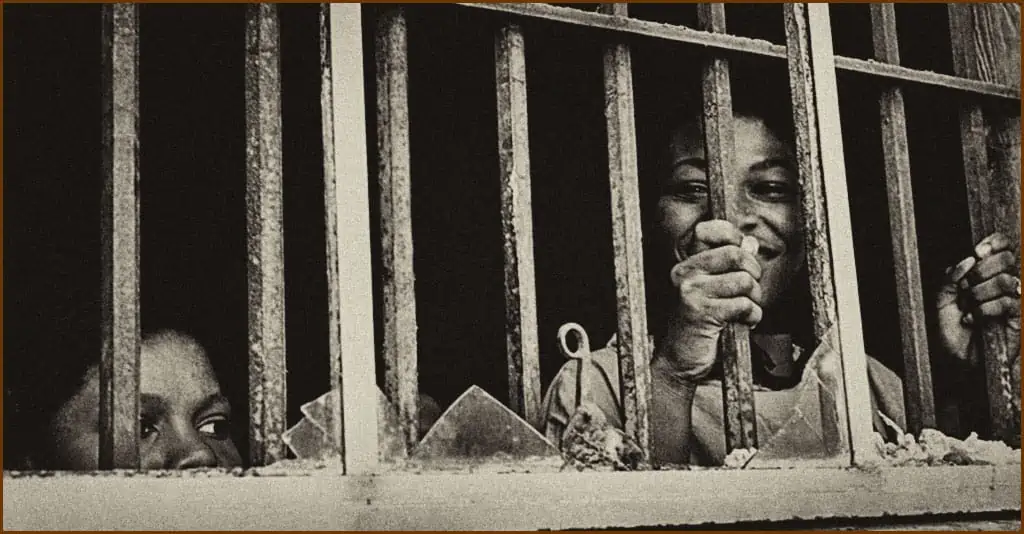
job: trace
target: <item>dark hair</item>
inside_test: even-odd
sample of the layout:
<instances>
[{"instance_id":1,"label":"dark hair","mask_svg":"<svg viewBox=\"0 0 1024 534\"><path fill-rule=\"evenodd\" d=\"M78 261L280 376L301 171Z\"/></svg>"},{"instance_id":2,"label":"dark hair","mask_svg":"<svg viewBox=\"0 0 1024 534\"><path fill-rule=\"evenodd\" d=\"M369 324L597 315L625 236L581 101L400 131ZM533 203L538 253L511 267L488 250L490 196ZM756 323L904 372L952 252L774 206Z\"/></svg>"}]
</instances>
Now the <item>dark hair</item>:
<instances>
[{"instance_id":1,"label":"dark hair","mask_svg":"<svg viewBox=\"0 0 1024 534\"><path fill-rule=\"evenodd\" d=\"M763 120L770 130L783 140L793 141L794 133L788 76L784 69L772 68L772 65L742 63L730 70L732 112L734 116L755 117ZM662 179L670 170L669 147L671 137L680 127L703 120L702 90L700 80L691 80L687 91L682 91L669 106L659 125L655 126L658 130L654 138L659 140L658 163L652 168L658 176L652 178Z\"/></svg>"}]
</instances>

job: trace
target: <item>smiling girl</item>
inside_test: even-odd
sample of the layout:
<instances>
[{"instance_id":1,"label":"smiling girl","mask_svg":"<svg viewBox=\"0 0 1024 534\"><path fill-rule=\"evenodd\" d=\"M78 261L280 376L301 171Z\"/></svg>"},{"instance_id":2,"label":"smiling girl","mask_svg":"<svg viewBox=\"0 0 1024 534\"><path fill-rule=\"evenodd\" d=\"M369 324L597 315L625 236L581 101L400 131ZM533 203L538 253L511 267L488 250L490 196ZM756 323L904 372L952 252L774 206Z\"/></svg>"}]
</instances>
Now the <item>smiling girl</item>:
<instances>
[{"instance_id":1,"label":"smiling girl","mask_svg":"<svg viewBox=\"0 0 1024 534\"><path fill-rule=\"evenodd\" d=\"M826 340L815 340L810 332L805 245L799 218L798 173L787 108L765 105L763 96L741 86L733 121L734 140L733 167L727 175L731 220L710 219L704 134L699 114L692 111L671 124L666 161L656 179L655 229L648 256L654 263L652 288L667 281L666 288L649 298L653 329L658 329L651 363L651 459L654 463L721 465L725 458L721 384L710 381L715 372L719 337L726 324L739 323L755 327L750 336L758 436L782 436L792 456L817 455L822 447L821 414L810 413L804 394L818 391L808 387L817 376L808 362L817 354L819 361L833 353ZM978 320L1004 319L1010 329L1019 319L1021 287L1015 272L1016 258L1006 237L995 233L977 244L971 256L946 272L943 288L932 309L937 318L942 355L966 362ZM593 385L579 396L599 409L613 426L623 428L618 358L613 343L586 361L566 362L546 393L544 430L549 439L559 445L576 406L578 381ZM882 415L905 429L901 379L877 360L867 357L874 429L884 436L888 430ZM1019 332L1012 331L1010 352L1019 351ZM794 420L803 426L787 428Z\"/></svg>"}]
</instances>

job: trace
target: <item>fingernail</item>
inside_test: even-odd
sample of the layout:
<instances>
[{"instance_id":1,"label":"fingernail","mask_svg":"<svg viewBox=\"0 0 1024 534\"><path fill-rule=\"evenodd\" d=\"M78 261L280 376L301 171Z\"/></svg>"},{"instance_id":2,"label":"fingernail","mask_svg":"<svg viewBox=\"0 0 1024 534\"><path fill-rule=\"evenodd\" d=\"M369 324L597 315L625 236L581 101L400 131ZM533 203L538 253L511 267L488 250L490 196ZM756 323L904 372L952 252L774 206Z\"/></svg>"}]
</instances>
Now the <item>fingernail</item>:
<instances>
[{"instance_id":1,"label":"fingernail","mask_svg":"<svg viewBox=\"0 0 1024 534\"><path fill-rule=\"evenodd\" d=\"M759 243L755 237L747 235L742 238L741 245L741 249L746 252L752 255L756 255L758 251L759 247Z\"/></svg>"},{"instance_id":2,"label":"fingernail","mask_svg":"<svg viewBox=\"0 0 1024 534\"><path fill-rule=\"evenodd\" d=\"M973 319L973 315L970 313L968 313L964 315L962 319L962 323L969 326L973 324L974 320Z\"/></svg>"},{"instance_id":3,"label":"fingernail","mask_svg":"<svg viewBox=\"0 0 1024 534\"><path fill-rule=\"evenodd\" d=\"M944 272L947 277L953 270L953 267L951 266L949 267L947 267Z\"/></svg>"},{"instance_id":4,"label":"fingernail","mask_svg":"<svg viewBox=\"0 0 1024 534\"><path fill-rule=\"evenodd\" d=\"M954 271L959 273L953 281L958 281L972 268L973 268L977 261L977 260L974 256L970 256L960 261L954 268L953 267Z\"/></svg>"},{"instance_id":5,"label":"fingernail","mask_svg":"<svg viewBox=\"0 0 1024 534\"><path fill-rule=\"evenodd\" d=\"M975 250L976 256L980 259L987 257L991 254L992 250L992 245L987 242L981 244L977 246Z\"/></svg>"}]
</instances>

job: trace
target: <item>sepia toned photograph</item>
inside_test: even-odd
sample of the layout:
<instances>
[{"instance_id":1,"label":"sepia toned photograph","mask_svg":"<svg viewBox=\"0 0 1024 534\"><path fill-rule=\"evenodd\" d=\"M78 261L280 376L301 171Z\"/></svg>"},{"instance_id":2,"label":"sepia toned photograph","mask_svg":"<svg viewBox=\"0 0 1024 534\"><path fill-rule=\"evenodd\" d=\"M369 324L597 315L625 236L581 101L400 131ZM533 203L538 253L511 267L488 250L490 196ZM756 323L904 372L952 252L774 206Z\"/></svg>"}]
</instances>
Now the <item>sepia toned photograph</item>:
<instances>
[{"instance_id":1,"label":"sepia toned photograph","mask_svg":"<svg viewBox=\"0 0 1024 534\"><path fill-rule=\"evenodd\" d=\"M754 529L1021 530L1021 5L1008 3L228 4L3 4L3 528L15 530L374 530Z\"/></svg>"}]
</instances>

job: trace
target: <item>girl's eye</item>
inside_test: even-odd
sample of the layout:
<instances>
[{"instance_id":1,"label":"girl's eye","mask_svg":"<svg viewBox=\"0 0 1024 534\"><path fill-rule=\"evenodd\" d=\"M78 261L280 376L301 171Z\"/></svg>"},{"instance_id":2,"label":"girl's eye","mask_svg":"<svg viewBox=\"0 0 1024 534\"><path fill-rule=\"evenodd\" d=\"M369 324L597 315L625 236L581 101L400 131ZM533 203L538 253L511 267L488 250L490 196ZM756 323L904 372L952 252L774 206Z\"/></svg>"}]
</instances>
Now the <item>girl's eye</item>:
<instances>
[{"instance_id":1,"label":"girl's eye","mask_svg":"<svg viewBox=\"0 0 1024 534\"><path fill-rule=\"evenodd\" d=\"M223 418L206 420L198 426L198 431L202 434L218 440L223 440L228 439L230 432L230 424L228 420Z\"/></svg>"},{"instance_id":2,"label":"girl's eye","mask_svg":"<svg viewBox=\"0 0 1024 534\"><path fill-rule=\"evenodd\" d=\"M796 197L796 191L794 186L788 182L778 181L763 181L754 185L753 190L754 194L767 200L782 202L793 201Z\"/></svg>"},{"instance_id":3,"label":"girl's eye","mask_svg":"<svg viewBox=\"0 0 1024 534\"><path fill-rule=\"evenodd\" d=\"M156 436L159 432L159 430L156 421L144 416L140 418L140 439L146 440Z\"/></svg>"},{"instance_id":4,"label":"girl's eye","mask_svg":"<svg viewBox=\"0 0 1024 534\"><path fill-rule=\"evenodd\" d=\"M666 189L666 194L685 202L702 202L706 200L708 193L708 186L706 181L689 180L669 185Z\"/></svg>"}]
</instances>

